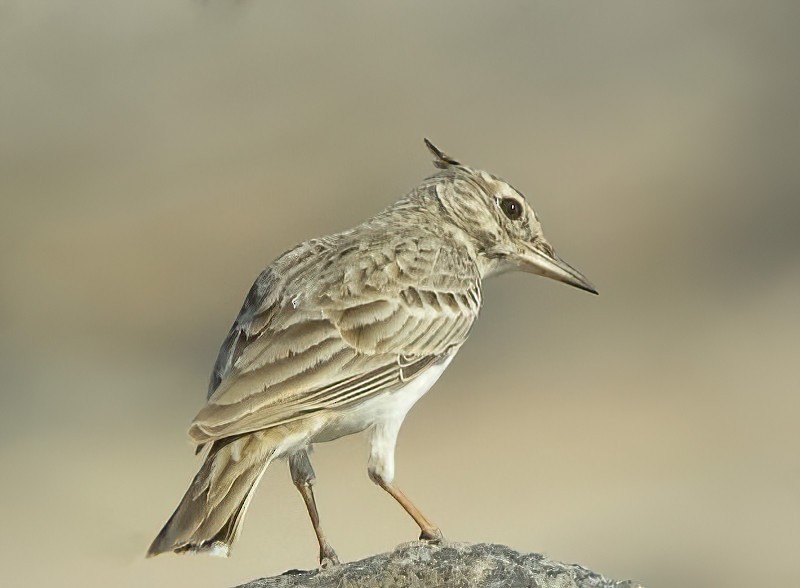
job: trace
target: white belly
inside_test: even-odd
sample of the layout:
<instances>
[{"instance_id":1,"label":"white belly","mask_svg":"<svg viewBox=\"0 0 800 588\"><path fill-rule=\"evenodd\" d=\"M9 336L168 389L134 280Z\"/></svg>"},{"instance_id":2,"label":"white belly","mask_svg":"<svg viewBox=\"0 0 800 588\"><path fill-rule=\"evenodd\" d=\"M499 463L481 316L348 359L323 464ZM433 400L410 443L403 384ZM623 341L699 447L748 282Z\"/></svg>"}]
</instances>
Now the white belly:
<instances>
[{"instance_id":1,"label":"white belly","mask_svg":"<svg viewBox=\"0 0 800 588\"><path fill-rule=\"evenodd\" d=\"M435 383L449 364L455 354L453 353L440 364L432 366L396 391L379 394L353 408L342 413L313 436L312 442L325 442L344 436L360 432L377 423L389 421L402 421L409 410Z\"/></svg>"}]
</instances>

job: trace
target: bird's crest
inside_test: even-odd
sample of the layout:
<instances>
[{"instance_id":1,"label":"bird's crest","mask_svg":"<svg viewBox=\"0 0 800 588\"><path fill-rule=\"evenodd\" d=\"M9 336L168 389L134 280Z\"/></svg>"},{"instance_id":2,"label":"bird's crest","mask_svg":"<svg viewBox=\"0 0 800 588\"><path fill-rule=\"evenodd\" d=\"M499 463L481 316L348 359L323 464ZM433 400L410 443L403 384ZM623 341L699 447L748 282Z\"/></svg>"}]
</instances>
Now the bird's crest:
<instances>
[{"instance_id":1,"label":"bird's crest","mask_svg":"<svg viewBox=\"0 0 800 588\"><path fill-rule=\"evenodd\" d=\"M446 169L452 166L458 166L462 165L461 163L445 153L435 146L429 139L425 138L424 143L434 156L434 166L441 169Z\"/></svg>"}]
</instances>

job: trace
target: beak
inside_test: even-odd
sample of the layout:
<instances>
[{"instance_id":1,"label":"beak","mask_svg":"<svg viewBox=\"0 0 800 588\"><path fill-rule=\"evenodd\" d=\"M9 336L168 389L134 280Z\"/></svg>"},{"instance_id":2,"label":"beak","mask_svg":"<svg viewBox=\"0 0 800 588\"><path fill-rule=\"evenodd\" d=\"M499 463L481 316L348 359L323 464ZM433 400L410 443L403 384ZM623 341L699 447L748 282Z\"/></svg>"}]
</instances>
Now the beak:
<instances>
[{"instance_id":1,"label":"beak","mask_svg":"<svg viewBox=\"0 0 800 588\"><path fill-rule=\"evenodd\" d=\"M526 247L520 258L523 271L550 278L567 284L594 294L598 294L597 290L583 274L562 260L548 247L548 251L534 245Z\"/></svg>"}]
</instances>

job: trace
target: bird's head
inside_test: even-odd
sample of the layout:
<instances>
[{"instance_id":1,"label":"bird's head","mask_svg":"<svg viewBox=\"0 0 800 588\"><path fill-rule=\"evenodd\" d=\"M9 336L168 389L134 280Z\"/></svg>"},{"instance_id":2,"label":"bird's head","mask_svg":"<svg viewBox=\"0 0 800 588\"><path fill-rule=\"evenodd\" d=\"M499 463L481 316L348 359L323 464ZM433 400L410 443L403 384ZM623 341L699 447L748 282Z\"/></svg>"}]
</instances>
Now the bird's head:
<instances>
[{"instance_id":1,"label":"bird's head","mask_svg":"<svg viewBox=\"0 0 800 588\"><path fill-rule=\"evenodd\" d=\"M442 205L452 220L473 242L478 255L482 273L488 275L515 270L519 270L551 278L596 294L596 289L583 274L559 258L543 234L541 224L535 212L521 193L505 181L489 173L466 166L448 156L425 138L425 143L434 156L434 165L444 171L438 177L445 181L437 185L437 195Z\"/></svg>"}]
</instances>

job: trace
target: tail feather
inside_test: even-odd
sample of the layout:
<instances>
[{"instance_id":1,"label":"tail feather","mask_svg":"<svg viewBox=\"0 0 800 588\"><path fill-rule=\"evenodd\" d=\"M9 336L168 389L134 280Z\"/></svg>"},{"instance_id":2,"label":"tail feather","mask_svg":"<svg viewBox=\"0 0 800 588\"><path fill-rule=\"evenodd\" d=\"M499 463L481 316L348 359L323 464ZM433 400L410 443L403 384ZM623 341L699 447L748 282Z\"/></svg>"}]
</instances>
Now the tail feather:
<instances>
[{"instance_id":1,"label":"tail feather","mask_svg":"<svg viewBox=\"0 0 800 588\"><path fill-rule=\"evenodd\" d=\"M238 437L214 442L201 468L173 514L152 543L147 553L148 557L171 551L178 553L193 552L209 552L216 555L229 555L230 549L240 532L243 519L256 487L273 456L276 445L271 439L268 431L259 431Z\"/></svg>"}]
</instances>

